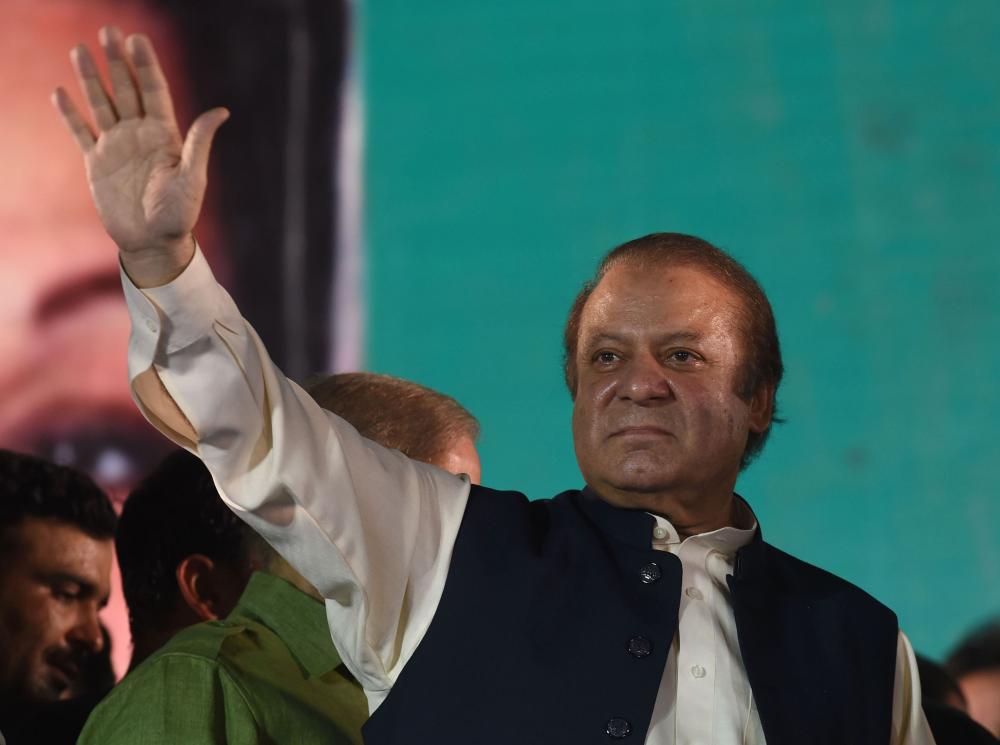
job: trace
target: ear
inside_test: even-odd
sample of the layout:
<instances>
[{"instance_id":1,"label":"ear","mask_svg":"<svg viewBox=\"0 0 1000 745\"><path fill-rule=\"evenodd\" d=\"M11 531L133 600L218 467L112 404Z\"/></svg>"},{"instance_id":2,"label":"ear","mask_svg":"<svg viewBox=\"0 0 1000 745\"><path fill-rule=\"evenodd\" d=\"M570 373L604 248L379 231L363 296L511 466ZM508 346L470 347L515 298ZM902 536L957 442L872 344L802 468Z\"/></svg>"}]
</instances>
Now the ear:
<instances>
[{"instance_id":1,"label":"ear","mask_svg":"<svg viewBox=\"0 0 1000 745\"><path fill-rule=\"evenodd\" d=\"M749 426L750 430L756 433L761 433L767 430L771 423L773 414L774 388L770 386L761 386L750 400L750 407Z\"/></svg>"},{"instance_id":2,"label":"ear","mask_svg":"<svg viewBox=\"0 0 1000 745\"><path fill-rule=\"evenodd\" d=\"M193 554L184 558L178 565L176 571L176 578L181 595L186 605L203 621L216 620L220 617L219 602L215 579L216 565L211 558L202 554Z\"/></svg>"}]
</instances>

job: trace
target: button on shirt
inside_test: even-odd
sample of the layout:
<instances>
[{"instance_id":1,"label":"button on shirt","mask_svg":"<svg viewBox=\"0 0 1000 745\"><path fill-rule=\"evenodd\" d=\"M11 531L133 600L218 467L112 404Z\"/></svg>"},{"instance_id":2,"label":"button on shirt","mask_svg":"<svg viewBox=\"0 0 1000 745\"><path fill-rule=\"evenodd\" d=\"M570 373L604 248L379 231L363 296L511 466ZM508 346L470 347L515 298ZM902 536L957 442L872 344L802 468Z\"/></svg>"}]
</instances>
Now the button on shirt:
<instances>
[{"instance_id":1,"label":"button on shirt","mask_svg":"<svg viewBox=\"0 0 1000 745\"><path fill-rule=\"evenodd\" d=\"M429 627L442 594L452 552L469 493L469 481L414 461L360 437L349 424L322 409L274 366L260 340L213 276L199 249L182 275L164 287L140 290L122 275L133 328L129 348L129 369L134 397L148 419L163 433L200 456L211 472L221 496L252 528L264 536L325 598L331 632L346 665L363 686L371 711L381 704ZM664 673L646 743L656 745L764 743L736 639L734 616L725 582L736 548L749 540L752 529L727 528L681 541L670 523L658 517L651 540L656 548L676 553L682 562L684 581L678 630ZM898 642L892 744L923 745L933 742L920 707L920 690L912 651L901 633ZM608 722L609 736L624 737L624 723ZM639 573L644 583L658 580L651 565ZM454 685L475 685L475 680L458 680Z\"/></svg>"},{"instance_id":2,"label":"button on shirt","mask_svg":"<svg viewBox=\"0 0 1000 745\"><path fill-rule=\"evenodd\" d=\"M747 528L727 527L681 540L675 528L663 517L657 516L652 538L652 548L675 554L681 560L683 593L680 599L678 627L665 667L647 741L651 743L735 743L764 743L764 737L740 654L726 576L732 575L735 552L753 539L757 522L740 499L737 503L737 523Z\"/></svg>"}]
</instances>

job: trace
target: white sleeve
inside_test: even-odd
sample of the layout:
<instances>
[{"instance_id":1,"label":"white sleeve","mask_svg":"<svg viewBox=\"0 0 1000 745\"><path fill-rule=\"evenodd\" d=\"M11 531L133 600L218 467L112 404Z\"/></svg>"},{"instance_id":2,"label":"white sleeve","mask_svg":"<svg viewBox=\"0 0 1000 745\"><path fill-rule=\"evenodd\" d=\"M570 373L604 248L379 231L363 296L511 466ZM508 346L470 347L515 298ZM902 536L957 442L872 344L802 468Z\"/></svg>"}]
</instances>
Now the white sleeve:
<instances>
[{"instance_id":1,"label":"white sleeve","mask_svg":"<svg viewBox=\"0 0 1000 745\"><path fill-rule=\"evenodd\" d=\"M936 745L922 708L921 686L915 657L911 644L901 630L898 635L892 719L892 745Z\"/></svg>"},{"instance_id":2,"label":"white sleeve","mask_svg":"<svg viewBox=\"0 0 1000 745\"><path fill-rule=\"evenodd\" d=\"M204 459L225 502L284 556L326 599L331 632L346 664L368 692L373 707L380 702L421 639L438 605L469 491L468 480L411 460L361 437L348 423L325 411L275 367L257 335L216 280L199 250L182 275L166 286L141 291L121 272L133 328L129 344L129 375L136 402L155 427ZM152 367L162 384L159 401L140 380L149 381ZM177 407L188 427L177 426Z\"/></svg>"}]
</instances>

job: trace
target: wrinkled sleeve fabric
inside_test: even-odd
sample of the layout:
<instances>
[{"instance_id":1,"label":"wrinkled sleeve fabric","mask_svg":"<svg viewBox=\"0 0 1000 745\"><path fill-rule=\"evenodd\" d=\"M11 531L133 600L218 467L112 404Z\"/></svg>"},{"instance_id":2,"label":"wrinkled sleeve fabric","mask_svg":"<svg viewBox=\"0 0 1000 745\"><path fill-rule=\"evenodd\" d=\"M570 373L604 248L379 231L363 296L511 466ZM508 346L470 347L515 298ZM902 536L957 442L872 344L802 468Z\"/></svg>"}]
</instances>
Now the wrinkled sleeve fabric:
<instances>
[{"instance_id":1,"label":"wrinkled sleeve fabric","mask_svg":"<svg viewBox=\"0 0 1000 745\"><path fill-rule=\"evenodd\" d=\"M936 745L922 708L921 699L921 688L914 651L907 637L901 630L898 635L892 722L892 745Z\"/></svg>"},{"instance_id":2,"label":"wrinkled sleeve fabric","mask_svg":"<svg viewBox=\"0 0 1000 745\"><path fill-rule=\"evenodd\" d=\"M186 655L166 655L138 668L111 692L91 714L76 745L173 745L180 742L189 745L224 745L234 743L265 745L269 740L262 731L239 686L217 665L210 660Z\"/></svg>"},{"instance_id":3,"label":"wrinkled sleeve fabric","mask_svg":"<svg viewBox=\"0 0 1000 745\"><path fill-rule=\"evenodd\" d=\"M441 597L452 549L469 494L469 481L407 458L361 437L348 423L325 411L273 364L259 338L220 285L199 250L179 278L160 288L139 290L122 271L122 280L132 321L128 368L135 400L148 419L167 436L203 458L225 502L272 545L326 598L332 636L347 666L366 690L372 710L381 702L425 632Z\"/></svg>"}]
</instances>

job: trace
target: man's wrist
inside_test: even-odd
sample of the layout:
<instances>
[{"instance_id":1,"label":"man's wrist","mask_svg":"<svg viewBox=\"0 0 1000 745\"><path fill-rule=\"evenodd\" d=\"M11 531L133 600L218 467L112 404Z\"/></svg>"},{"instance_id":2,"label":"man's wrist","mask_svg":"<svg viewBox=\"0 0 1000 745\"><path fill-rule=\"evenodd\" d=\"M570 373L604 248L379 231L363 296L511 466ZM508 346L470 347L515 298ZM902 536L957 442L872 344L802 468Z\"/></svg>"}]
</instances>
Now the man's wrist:
<instances>
[{"instance_id":1,"label":"man's wrist","mask_svg":"<svg viewBox=\"0 0 1000 745\"><path fill-rule=\"evenodd\" d=\"M131 281L139 288L146 289L158 287L168 284L179 276L190 263L195 254L196 245L193 235L189 233L177 242L165 245L151 246L147 248L118 251L121 265Z\"/></svg>"}]
</instances>

